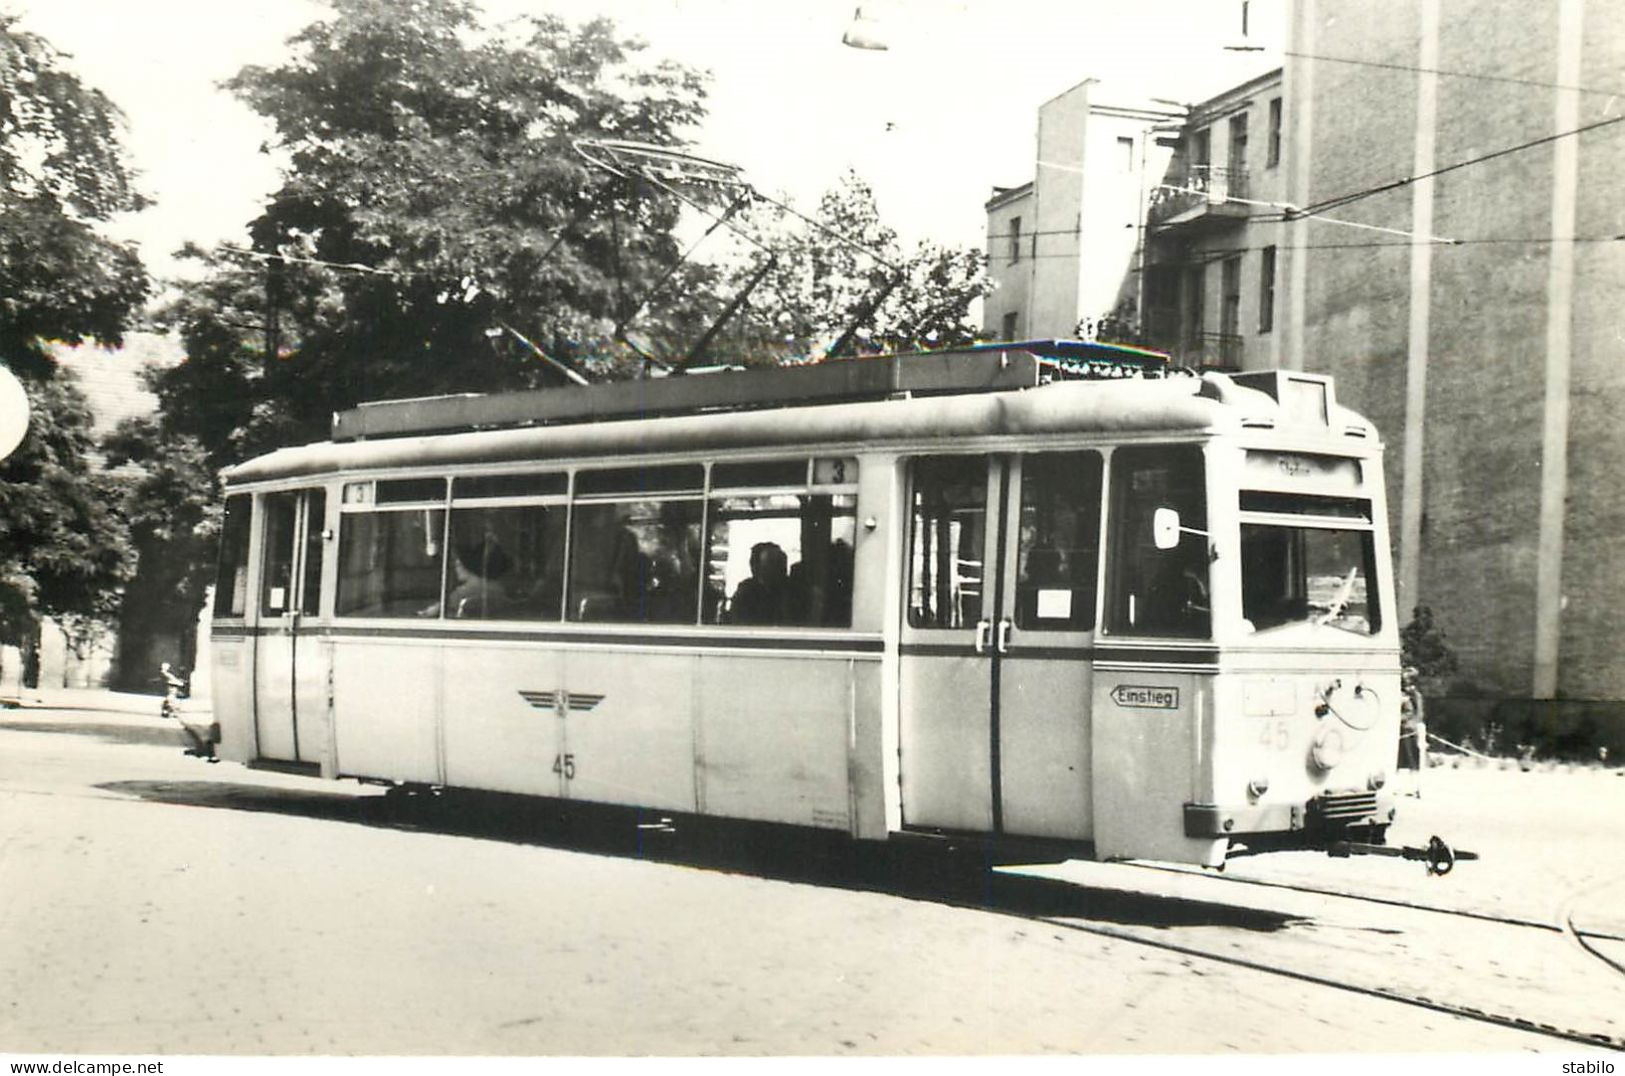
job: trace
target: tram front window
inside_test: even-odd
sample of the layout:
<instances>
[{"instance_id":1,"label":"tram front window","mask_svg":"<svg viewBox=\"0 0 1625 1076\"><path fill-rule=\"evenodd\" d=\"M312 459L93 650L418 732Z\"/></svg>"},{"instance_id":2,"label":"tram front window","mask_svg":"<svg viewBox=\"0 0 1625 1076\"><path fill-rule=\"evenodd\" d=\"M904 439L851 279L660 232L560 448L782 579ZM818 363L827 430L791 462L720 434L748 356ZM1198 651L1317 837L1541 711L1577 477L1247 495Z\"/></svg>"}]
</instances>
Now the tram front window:
<instances>
[{"instance_id":1,"label":"tram front window","mask_svg":"<svg viewBox=\"0 0 1625 1076\"><path fill-rule=\"evenodd\" d=\"M1381 627L1375 589L1371 584L1375 554L1371 531L1244 523L1241 528L1243 615L1249 630L1259 632L1297 624L1325 626L1356 634L1373 634Z\"/></svg>"}]
</instances>

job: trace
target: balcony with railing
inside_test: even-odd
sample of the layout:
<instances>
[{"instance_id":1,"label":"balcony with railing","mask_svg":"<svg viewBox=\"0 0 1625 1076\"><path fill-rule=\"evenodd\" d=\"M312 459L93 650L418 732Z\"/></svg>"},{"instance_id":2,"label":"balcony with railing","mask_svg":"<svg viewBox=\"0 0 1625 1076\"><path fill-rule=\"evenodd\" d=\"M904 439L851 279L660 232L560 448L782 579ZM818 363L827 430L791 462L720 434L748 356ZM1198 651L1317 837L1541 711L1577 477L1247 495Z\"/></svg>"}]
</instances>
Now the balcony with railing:
<instances>
[{"instance_id":1,"label":"balcony with railing","mask_svg":"<svg viewBox=\"0 0 1625 1076\"><path fill-rule=\"evenodd\" d=\"M1163 183L1152 191L1147 215L1151 224L1165 226L1226 224L1243 220L1249 215L1248 172L1243 169L1198 164L1175 167L1165 177Z\"/></svg>"},{"instance_id":2,"label":"balcony with railing","mask_svg":"<svg viewBox=\"0 0 1625 1076\"><path fill-rule=\"evenodd\" d=\"M1172 363L1180 367L1224 371L1242 369L1247 340L1242 334L1199 332L1180 324L1179 310L1171 308L1149 308L1144 312L1147 341L1151 347L1169 354Z\"/></svg>"}]
</instances>

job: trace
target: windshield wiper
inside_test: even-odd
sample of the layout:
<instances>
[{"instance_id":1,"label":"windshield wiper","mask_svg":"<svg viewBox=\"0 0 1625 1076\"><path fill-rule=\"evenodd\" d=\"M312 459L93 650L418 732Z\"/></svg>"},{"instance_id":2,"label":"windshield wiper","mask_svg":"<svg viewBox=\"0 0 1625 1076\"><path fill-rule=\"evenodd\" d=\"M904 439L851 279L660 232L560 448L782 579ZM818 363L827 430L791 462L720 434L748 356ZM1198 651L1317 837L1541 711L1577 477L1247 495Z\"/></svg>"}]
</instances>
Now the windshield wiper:
<instances>
[{"instance_id":1,"label":"windshield wiper","mask_svg":"<svg viewBox=\"0 0 1625 1076\"><path fill-rule=\"evenodd\" d=\"M1325 612L1314 621L1318 626L1327 624L1333 619L1342 616L1352 596L1354 586L1358 578L1359 567L1352 568L1343 582L1336 597L1329 603Z\"/></svg>"}]
</instances>

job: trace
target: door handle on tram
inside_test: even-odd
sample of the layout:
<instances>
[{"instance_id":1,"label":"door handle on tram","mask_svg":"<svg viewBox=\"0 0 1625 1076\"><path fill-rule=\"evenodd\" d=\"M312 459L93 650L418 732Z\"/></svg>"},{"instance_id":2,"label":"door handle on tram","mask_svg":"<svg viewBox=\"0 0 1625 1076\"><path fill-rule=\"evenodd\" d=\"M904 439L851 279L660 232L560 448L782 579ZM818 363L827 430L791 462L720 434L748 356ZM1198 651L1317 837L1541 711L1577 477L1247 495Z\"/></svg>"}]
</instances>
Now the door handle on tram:
<instances>
[{"instance_id":1,"label":"door handle on tram","mask_svg":"<svg viewBox=\"0 0 1625 1076\"><path fill-rule=\"evenodd\" d=\"M976 654L985 654L991 641L992 627L991 620L983 619L976 624L975 649Z\"/></svg>"},{"instance_id":2,"label":"door handle on tram","mask_svg":"<svg viewBox=\"0 0 1625 1076\"><path fill-rule=\"evenodd\" d=\"M1009 651L1009 642L1013 624L1012 620L1007 617L1001 619L998 627L997 652L1006 655Z\"/></svg>"}]
</instances>

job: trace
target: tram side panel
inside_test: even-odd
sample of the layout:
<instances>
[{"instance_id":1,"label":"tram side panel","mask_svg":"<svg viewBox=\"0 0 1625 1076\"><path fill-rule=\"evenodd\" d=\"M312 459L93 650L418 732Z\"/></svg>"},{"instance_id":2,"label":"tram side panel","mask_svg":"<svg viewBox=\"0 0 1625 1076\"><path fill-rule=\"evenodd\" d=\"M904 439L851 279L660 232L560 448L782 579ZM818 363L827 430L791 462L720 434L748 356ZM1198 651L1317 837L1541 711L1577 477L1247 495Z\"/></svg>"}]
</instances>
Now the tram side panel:
<instances>
[{"instance_id":1,"label":"tram side panel","mask_svg":"<svg viewBox=\"0 0 1625 1076\"><path fill-rule=\"evenodd\" d=\"M216 753L218 758L245 764L253 760L258 752L254 737L251 686L253 654L250 638L241 624L215 626L210 637L211 665L211 687L213 718L219 729Z\"/></svg>"},{"instance_id":2,"label":"tram side panel","mask_svg":"<svg viewBox=\"0 0 1625 1076\"><path fill-rule=\"evenodd\" d=\"M596 647L565 650L561 690L567 692L560 753L549 767L564 778L567 798L592 802L691 812L696 809L694 762L694 696L699 656L686 653L666 653Z\"/></svg>"},{"instance_id":3,"label":"tram side panel","mask_svg":"<svg viewBox=\"0 0 1625 1076\"><path fill-rule=\"evenodd\" d=\"M875 708L877 663L839 657L707 656L700 660L694 764L702 814L846 830L855 829L855 805L850 771L860 728L879 730L871 712L860 719L859 708L872 712Z\"/></svg>"},{"instance_id":4,"label":"tram side panel","mask_svg":"<svg viewBox=\"0 0 1625 1076\"><path fill-rule=\"evenodd\" d=\"M530 644L485 641L476 637L447 644L443 652L448 665L441 721L445 782L452 786L508 793L554 797L566 793L560 758L569 699L563 695L563 661L558 649Z\"/></svg>"},{"instance_id":5,"label":"tram side panel","mask_svg":"<svg viewBox=\"0 0 1625 1076\"><path fill-rule=\"evenodd\" d=\"M334 649L334 747L340 776L382 778L411 783L443 784L438 715L441 706L443 646L439 640L364 638L346 640Z\"/></svg>"},{"instance_id":6,"label":"tram side panel","mask_svg":"<svg viewBox=\"0 0 1625 1076\"><path fill-rule=\"evenodd\" d=\"M1187 836L1184 804L1202 801L1206 783L1206 739L1212 720L1211 676L1162 669L1150 664L1137 668L1097 666L1092 701L1092 748L1095 855L1101 859L1151 859L1216 866L1223 862L1227 843L1223 838Z\"/></svg>"}]
</instances>

